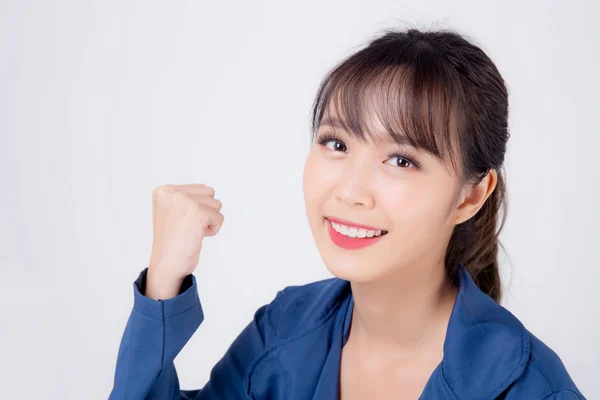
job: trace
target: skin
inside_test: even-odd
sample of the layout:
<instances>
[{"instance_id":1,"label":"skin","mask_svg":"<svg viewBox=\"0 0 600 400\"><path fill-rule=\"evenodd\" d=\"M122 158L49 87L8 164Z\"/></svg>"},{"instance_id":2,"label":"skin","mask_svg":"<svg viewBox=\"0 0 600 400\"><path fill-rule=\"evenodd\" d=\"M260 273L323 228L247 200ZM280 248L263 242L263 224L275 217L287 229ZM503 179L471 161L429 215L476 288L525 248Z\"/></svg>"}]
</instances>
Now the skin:
<instances>
[{"instance_id":1,"label":"skin","mask_svg":"<svg viewBox=\"0 0 600 400\"><path fill-rule=\"evenodd\" d=\"M369 122L379 134L373 142L362 142L336 126L335 133L343 140L312 145L304 167L303 186L307 218L317 247L328 270L337 277L350 281L355 303L348 342L343 348L340 369L340 399L417 399L421 394L431 374L443 357L443 347L448 323L457 292L445 278L444 257L454 227L475 215L495 188L498 174L492 169L478 185L463 184L458 173L435 157L408 145L399 146L385 132L374 116ZM329 237L325 216L331 216L387 230L387 234L375 244L359 250L347 250L336 246ZM410 154L419 167L403 158L386 156L399 148ZM331 127L321 124L318 135L332 132ZM324 120L328 117L331 104L325 112Z\"/></svg>"}]
</instances>

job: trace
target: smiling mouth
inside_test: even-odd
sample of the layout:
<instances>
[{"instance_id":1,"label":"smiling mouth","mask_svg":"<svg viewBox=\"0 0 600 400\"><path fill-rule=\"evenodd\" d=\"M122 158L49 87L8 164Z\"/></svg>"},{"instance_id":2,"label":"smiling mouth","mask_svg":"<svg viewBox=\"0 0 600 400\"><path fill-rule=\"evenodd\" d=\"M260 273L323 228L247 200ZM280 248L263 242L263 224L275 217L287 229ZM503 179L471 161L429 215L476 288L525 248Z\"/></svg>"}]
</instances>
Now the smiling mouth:
<instances>
[{"instance_id":1,"label":"smiling mouth","mask_svg":"<svg viewBox=\"0 0 600 400\"><path fill-rule=\"evenodd\" d=\"M359 229L355 227L351 227L347 231L344 226L340 227L337 223L325 218L325 222L327 226L328 235L334 245L345 250L359 250L373 245L381 240L387 233L387 231L381 230L374 231L372 230L367 230L363 228Z\"/></svg>"},{"instance_id":2,"label":"smiling mouth","mask_svg":"<svg viewBox=\"0 0 600 400\"><path fill-rule=\"evenodd\" d=\"M383 236L389 232L386 230L373 228L369 228L358 226L351 225L338 222L340 220L332 220L326 217L325 217L332 229L337 233L348 238L353 239L364 239L375 238Z\"/></svg>"}]
</instances>

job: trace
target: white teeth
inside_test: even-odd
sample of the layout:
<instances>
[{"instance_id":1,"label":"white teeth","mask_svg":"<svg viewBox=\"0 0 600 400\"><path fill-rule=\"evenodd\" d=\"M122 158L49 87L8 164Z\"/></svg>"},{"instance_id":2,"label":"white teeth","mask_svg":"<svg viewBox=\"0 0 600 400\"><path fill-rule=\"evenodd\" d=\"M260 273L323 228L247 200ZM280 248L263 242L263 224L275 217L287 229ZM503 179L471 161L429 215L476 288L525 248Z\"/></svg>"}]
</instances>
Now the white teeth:
<instances>
[{"instance_id":1,"label":"white teeth","mask_svg":"<svg viewBox=\"0 0 600 400\"><path fill-rule=\"evenodd\" d=\"M354 238L358 237L359 238L363 238L367 237L370 238L376 236L380 236L382 232L381 230L368 230L360 228L347 226L330 221L333 228L338 232L343 235Z\"/></svg>"}]
</instances>

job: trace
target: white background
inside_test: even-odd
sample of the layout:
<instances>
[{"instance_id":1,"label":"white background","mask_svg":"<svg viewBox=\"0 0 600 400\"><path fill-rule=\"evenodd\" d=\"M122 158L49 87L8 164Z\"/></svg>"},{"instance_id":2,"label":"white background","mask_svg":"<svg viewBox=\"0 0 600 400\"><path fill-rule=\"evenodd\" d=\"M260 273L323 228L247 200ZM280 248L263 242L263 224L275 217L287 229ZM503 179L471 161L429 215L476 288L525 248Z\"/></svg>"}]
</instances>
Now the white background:
<instances>
[{"instance_id":1,"label":"white background","mask_svg":"<svg viewBox=\"0 0 600 400\"><path fill-rule=\"evenodd\" d=\"M598 292L600 235L598 147L600 29L597 22L598 6L590 1L365 1L106 1L5 1L0 2L0 297L0 398L62 399L106 399L111 388L118 347L133 301L132 282L149 260L152 236L151 190L161 183L205 183L215 188L227 220L217 237L207 237L196 274L206 319L176 360L182 389L203 387L211 369L256 310L285 286L330 277L315 247L305 216L302 189L302 168L308 149L310 107L320 79L336 61L358 49L381 30L389 27L454 28L476 41L496 62L510 90L510 138L506 166L510 211L502 237L509 259L502 266L507 285L504 305L560 355L575 382L589 399L600 398L599 296Z\"/></svg>"}]
</instances>

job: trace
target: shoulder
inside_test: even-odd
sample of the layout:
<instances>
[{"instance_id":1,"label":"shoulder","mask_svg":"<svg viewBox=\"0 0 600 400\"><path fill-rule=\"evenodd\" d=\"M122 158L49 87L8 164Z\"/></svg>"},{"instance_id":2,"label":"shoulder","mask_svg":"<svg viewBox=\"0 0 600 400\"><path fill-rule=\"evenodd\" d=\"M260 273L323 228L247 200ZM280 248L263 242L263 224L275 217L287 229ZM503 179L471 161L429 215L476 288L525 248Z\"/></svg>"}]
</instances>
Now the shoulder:
<instances>
[{"instance_id":1,"label":"shoulder","mask_svg":"<svg viewBox=\"0 0 600 400\"><path fill-rule=\"evenodd\" d=\"M514 384L509 392L508 400L512 394L516 393L518 399L523 397L548 400L581 400L586 399L578 389L558 354L550 347L531 332L526 330L530 345L530 353L526 368L522 375Z\"/></svg>"},{"instance_id":2,"label":"shoulder","mask_svg":"<svg viewBox=\"0 0 600 400\"><path fill-rule=\"evenodd\" d=\"M526 399L539 400L585 399L576 387L557 354L528 330L516 316L479 289L465 268L460 268L459 290L449 323L445 342L442 369L444 380L458 399L475 398L496 398L502 394L506 400Z\"/></svg>"},{"instance_id":3,"label":"shoulder","mask_svg":"<svg viewBox=\"0 0 600 400\"><path fill-rule=\"evenodd\" d=\"M304 284L287 286L278 292L274 299L268 306L268 311L270 328L278 339L285 339L294 336L299 336L329 321L350 294L350 286L348 281L334 277Z\"/></svg>"}]
</instances>

